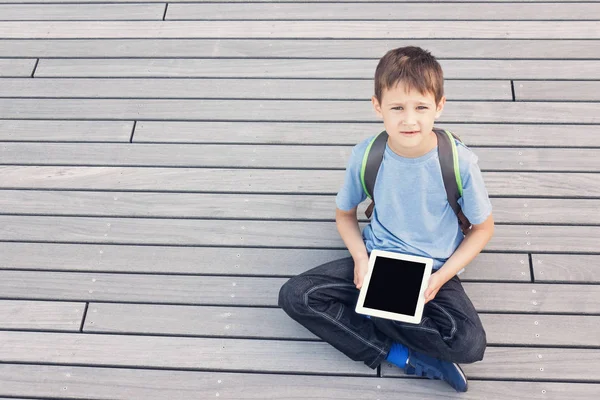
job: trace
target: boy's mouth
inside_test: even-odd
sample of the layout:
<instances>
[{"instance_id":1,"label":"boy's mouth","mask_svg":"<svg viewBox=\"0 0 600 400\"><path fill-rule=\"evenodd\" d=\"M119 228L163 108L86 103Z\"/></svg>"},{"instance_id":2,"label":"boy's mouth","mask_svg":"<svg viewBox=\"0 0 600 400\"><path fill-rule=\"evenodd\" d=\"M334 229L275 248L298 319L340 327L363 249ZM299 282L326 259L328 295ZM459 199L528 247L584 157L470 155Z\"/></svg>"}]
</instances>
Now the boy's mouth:
<instances>
[{"instance_id":1,"label":"boy's mouth","mask_svg":"<svg viewBox=\"0 0 600 400\"><path fill-rule=\"evenodd\" d=\"M418 134L420 132L418 131L404 131L402 132L401 133L401 134L409 136Z\"/></svg>"}]
</instances>

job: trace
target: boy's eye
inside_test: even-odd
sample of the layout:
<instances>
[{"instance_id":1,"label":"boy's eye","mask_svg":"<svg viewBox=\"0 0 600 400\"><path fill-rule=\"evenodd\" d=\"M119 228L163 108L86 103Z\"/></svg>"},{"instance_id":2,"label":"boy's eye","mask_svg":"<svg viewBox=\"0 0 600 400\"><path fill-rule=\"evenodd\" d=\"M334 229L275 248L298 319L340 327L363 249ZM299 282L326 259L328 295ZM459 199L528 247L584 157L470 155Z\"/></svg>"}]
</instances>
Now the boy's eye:
<instances>
[{"instance_id":1,"label":"boy's eye","mask_svg":"<svg viewBox=\"0 0 600 400\"><path fill-rule=\"evenodd\" d=\"M428 109L428 107L424 106L419 106L418 109L423 110L424 109Z\"/></svg>"},{"instance_id":2,"label":"boy's eye","mask_svg":"<svg viewBox=\"0 0 600 400\"><path fill-rule=\"evenodd\" d=\"M392 110L400 110L404 109L400 106L395 106L397 107L392 107Z\"/></svg>"}]
</instances>

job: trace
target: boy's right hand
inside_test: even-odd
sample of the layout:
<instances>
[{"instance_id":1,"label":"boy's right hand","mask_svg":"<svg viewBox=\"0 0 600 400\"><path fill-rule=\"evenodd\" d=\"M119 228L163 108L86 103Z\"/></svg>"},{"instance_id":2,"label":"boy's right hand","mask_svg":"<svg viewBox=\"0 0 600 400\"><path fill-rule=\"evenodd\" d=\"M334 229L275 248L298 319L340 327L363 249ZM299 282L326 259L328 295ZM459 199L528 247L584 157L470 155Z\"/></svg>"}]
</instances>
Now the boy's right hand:
<instances>
[{"instance_id":1,"label":"boy's right hand","mask_svg":"<svg viewBox=\"0 0 600 400\"><path fill-rule=\"evenodd\" d=\"M362 286L364 278L366 275L368 271L368 259L364 260L358 261L355 261L354 276L354 285L355 283L357 289L360 289Z\"/></svg>"}]
</instances>

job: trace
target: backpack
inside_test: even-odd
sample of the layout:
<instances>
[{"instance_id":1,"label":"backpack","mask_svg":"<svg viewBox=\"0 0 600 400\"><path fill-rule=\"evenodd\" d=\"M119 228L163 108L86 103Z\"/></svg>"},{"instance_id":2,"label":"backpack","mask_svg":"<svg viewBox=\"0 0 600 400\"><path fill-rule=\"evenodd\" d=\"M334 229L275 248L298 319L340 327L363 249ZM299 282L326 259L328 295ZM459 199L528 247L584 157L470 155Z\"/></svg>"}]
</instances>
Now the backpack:
<instances>
[{"instance_id":1,"label":"backpack","mask_svg":"<svg viewBox=\"0 0 600 400\"><path fill-rule=\"evenodd\" d=\"M455 139L462 143L461 139L449 131L436 128L432 129L438 138L438 153L443 179L448 201L451 207L457 216L459 225L464 235L471 229L471 224L462 211L460 206L458 200L462 195L462 183L459 169L458 156ZM367 148L363 157L360 176L363 189L366 194L372 201L365 212L367 219L371 217L374 207L375 201L373 195L376 178L382 161L388 138L388 132L384 131L372 139Z\"/></svg>"}]
</instances>

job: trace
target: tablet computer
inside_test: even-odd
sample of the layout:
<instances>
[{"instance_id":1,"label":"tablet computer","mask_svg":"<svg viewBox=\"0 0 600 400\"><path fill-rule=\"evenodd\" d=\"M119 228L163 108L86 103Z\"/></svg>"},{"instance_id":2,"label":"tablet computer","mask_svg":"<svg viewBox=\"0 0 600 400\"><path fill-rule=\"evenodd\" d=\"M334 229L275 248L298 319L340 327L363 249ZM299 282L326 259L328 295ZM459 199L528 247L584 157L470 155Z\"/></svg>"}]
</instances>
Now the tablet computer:
<instances>
[{"instance_id":1,"label":"tablet computer","mask_svg":"<svg viewBox=\"0 0 600 400\"><path fill-rule=\"evenodd\" d=\"M373 250L370 255L368 271L361 287L357 304L355 309L357 313L383 318L417 324L421 321L425 299L423 294L427 288L433 265L433 259L429 258L377 250Z\"/></svg>"}]
</instances>

